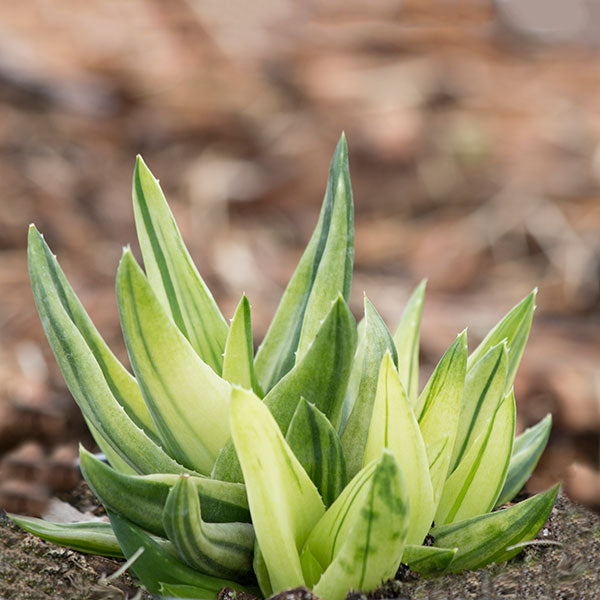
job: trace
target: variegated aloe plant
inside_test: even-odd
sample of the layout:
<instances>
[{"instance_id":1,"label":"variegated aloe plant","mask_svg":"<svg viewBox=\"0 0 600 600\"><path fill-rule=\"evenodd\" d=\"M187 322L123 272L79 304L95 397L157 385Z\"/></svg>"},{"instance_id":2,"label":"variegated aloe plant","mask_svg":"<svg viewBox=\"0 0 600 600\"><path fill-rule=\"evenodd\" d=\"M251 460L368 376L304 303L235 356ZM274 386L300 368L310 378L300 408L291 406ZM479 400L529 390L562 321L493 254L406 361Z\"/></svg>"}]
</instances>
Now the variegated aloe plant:
<instances>
[{"instance_id":1,"label":"variegated aloe plant","mask_svg":"<svg viewBox=\"0 0 600 600\"><path fill-rule=\"evenodd\" d=\"M229 327L190 258L156 179L139 157L133 179L134 214L145 267L143 272L128 248L124 250L116 281L120 320L134 376L119 363L96 330L41 235L32 225L29 235L29 266L32 285L43 326L69 387L109 465L81 449L81 472L106 508L111 523L61 525L13 515L15 522L40 536L82 551L135 558L132 568L149 591L178 597L213 598L222 586L260 591L264 596L305 584L325 600L341 600L350 589L366 590L393 576L402 561L421 574L472 569L511 558L543 526L556 496L558 487L501 510L489 512L511 500L525 483L546 444L551 424L550 416L514 440L515 404L512 383L528 336L534 308L534 292L513 308L468 356L466 331L460 334L442 358L421 393L418 388L419 333L425 285L417 286L393 335L367 298L358 328L348 307L353 261L353 207L345 138L341 138L331 164L328 184L318 224L284 294L268 332L254 357L249 301L243 296Z\"/></svg>"}]
</instances>

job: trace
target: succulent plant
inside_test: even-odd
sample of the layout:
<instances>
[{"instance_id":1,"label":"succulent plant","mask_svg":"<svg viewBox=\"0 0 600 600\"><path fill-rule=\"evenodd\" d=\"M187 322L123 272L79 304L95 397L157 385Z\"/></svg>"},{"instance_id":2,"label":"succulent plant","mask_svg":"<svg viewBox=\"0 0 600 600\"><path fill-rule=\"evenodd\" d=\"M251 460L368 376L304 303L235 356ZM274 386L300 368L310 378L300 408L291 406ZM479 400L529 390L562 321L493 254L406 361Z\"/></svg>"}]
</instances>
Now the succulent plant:
<instances>
[{"instance_id":1,"label":"succulent plant","mask_svg":"<svg viewBox=\"0 0 600 600\"><path fill-rule=\"evenodd\" d=\"M353 207L346 143L343 135L334 154L319 221L255 357L248 299L243 295L229 326L191 260L156 179L138 157L133 178L134 215L146 273L126 247L118 269L116 284L120 320L134 376L115 358L92 323L40 233L31 225L28 251L31 282L43 327L71 392L108 464L81 448L80 462L83 475L106 509L111 522L65 525L11 515L18 524L44 538L84 551L134 559L132 568L149 591L179 597L210 598L225 586L268 595L306 584L325 600L341 600L350 589L367 590L394 576L401 562L423 574L476 568L513 557L542 527L554 503L558 486L502 510L489 511L512 500L527 480L547 442L551 421L550 415L515 439L515 403L512 384L532 323L535 291L515 306L468 356L466 331L460 334L443 356L422 391L418 390L419 333L426 283L415 289L393 335L369 300L364 298L364 316L358 326L348 306L353 265Z\"/></svg>"}]
</instances>

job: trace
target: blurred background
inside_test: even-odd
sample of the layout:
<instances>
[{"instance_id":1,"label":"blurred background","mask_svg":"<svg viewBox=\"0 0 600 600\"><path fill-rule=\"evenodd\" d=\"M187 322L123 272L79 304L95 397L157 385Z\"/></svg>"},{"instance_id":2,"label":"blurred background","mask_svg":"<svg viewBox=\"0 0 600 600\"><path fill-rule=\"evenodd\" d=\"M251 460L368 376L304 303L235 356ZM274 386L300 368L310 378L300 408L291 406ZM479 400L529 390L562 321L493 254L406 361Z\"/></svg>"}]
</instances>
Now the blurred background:
<instances>
[{"instance_id":1,"label":"blurred background","mask_svg":"<svg viewBox=\"0 0 600 600\"><path fill-rule=\"evenodd\" d=\"M429 279L422 334L423 379L458 332L468 325L472 349L494 323L535 286L539 287L537 316L516 383L519 431L552 411L555 423L547 451L529 485L534 492L566 477L573 495L591 504L600 504L599 461L600 389L600 7L594 0L371 0L290 1L129 0L118 2L59 0L3 0L0 11L0 504L20 512L40 513L49 494L73 487L78 477L72 466L78 440L92 444L45 340L28 284L25 248L27 224L37 223L97 326L119 356L125 358L114 295L114 277L122 246L131 242L137 254L130 191L135 154L140 153L160 180L193 256L228 318L244 290L252 303L256 342L262 338L284 287L315 224L326 181L329 160L341 131L347 131L356 209L356 270L351 307L359 317L364 290L393 329L412 288L425 276Z\"/></svg>"}]
</instances>

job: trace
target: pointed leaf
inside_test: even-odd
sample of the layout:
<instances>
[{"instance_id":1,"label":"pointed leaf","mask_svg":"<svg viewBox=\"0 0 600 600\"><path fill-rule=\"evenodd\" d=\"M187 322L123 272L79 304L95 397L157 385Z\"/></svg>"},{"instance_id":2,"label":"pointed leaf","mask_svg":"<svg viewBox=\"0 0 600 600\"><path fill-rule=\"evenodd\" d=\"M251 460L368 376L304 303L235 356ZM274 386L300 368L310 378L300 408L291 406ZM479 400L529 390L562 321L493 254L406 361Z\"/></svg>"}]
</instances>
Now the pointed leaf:
<instances>
[{"instance_id":1,"label":"pointed leaf","mask_svg":"<svg viewBox=\"0 0 600 600\"><path fill-rule=\"evenodd\" d=\"M413 292L406 306L398 326L393 337L398 356L398 369L401 381L412 404L416 403L418 395L419 373L419 338L421 319L425 293L426 280L422 280Z\"/></svg>"},{"instance_id":2,"label":"pointed leaf","mask_svg":"<svg viewBox=\"0 0 600 600\"><path fill-rule=\"evenodd\" d=\"M518 366L528 338L535 308L537 289L533 291L505 315L497 325L491 330L480 344L469 357L467 368L470 369L493 347L505 340L507 341L508 354L507 375L504 390L506 394L512 387Z\"/></svg>"},{"instance_id":3,"label":"pointed leaf","mask_svg":"<svg viewBox=\"0 0 600 600\"><path fill-rule=\"evenodd\" d=\"M365 297L364 302L365 338L366 342L362 365L360 383L355 398L345 398L351 407L350 415L341 436L342 443L347 462L348 476L352 477L361 469L376 392L380 366L386 352L390 352L395 364L397 363L397 354L393 340L384 322L370 301Z\"/></svg>"},{"instance_id":4,"label":"pointed leaf","mask_svg":"<svg viewBox=\"0 0 600 600\"><path fill-rule=\"evenodd\" d=\"M181 559L191 567L209 575L239 579L247 577L252 569L252 558L255 538L252 525L248 523L209 523L204 521L196 487L188 475L181 475L169 492L163 512L163 525L169 539L175 546Z\"/></svg>"},{"instance_id":5,"label":"pointed leaf","mask_svg":"<svg viewBox=\"0 0 600 600\"><path fill-rule=\"evenodd\" d=\"M40 316L45 332L68 387L86 419L119 457L133 469L140 473L159 472L181 473L185 469L164 452L129 416L121 404L116 400L103 372L88 344L59 298L53 276L53 270L48 265L46 252L41 237L34 228L30 228L28 250L28 258L32 288Z\"/></svg>"},{"instance_id":6,"label":"pointed leaf","mask_svg":"<svg viewBox=\"0 0 600 600\"><path fill-rule=\"evenodd\" d=\"M381 456L383 449L387 447L396 459L405 477L410 510L410 523L406 542L412 544L420 544L428 533L434 516L433 493L426 450L419 427L397 372L389 351L384 357L380 369L376 397L363 461L365 465Z\"/></svg>"},{"instance_id":7,"label":"pointed leaf","mask_svg":"<svg viewBox=\"0 0 600 600\"><path fill-rule=\"evenodd\" d=\"M87 483L107 509L120 514L135 524L156 535L165 536L162 519L164 506L170 489L179 479L178 475L158 474L144 477L128 475L115 471L81 447L80 452L80 466ZM250 518L244 486L240 484L216 481L206 478L190 477L203 508L203 518L209 522L225 522L234 521L249 522Z\"/></svg>"},{"instance_id":8,"label":"pointed leaf","mask_svg":"<svg viewBox=\"0 0 600 600\"><path fill-rule=\"evenodd\" d=\"M133 204L137 233L148 278L157 298L203 361L220 374L228 327L209 290L199 274L182 239L158 182L138 155L133 178Z\"/></svg>"},{"instance_id":9,"label":"pointed leaf","mask_svg":"<svg viewBox=\"0 0 600 600\"><path fill-rule=\"evenodd\" d=\"M435 521L437 525L466 519L489 511L494 505L505 481L513 444L516 412L514 395L511 391L503 400L489 424L487 431L483 431L464 456L461 462L445 483L442 495L435 517Z\"/></svg>"},{"instance_id":10,"label":"pointed leaf","mask_svg":"<svg viewBox=\"0 0 600 600\"><path fill-rule=\"evenodd\" d=\"M559 488L558 484L552 488L509 508L434 528L431 533L435 538L435 546L449 548L457 547L458 551L448 570L452 572L457 572L464 569L475 569L480 568L492 562L504 562L520 552L521 548L507 550L507 548L533 538L545 523L553 507Z\"/></svg>"},{"instance_id":11,"label":"pointed leaf","mask_svg":"<svg viewBox=\"0 0 600 600\"><path fill-rule=\"evenodd\" d=\"M366 497L359 511L352 511L356 519L338 552L314 588L314 594L326 600L343 600L350 589L367 591L379 585L382 581L393 577L397 570L402 556L409 521L408 504L404 478L401 470L392 454L385 450L373 473Z\"/></svg>"},{"instance_id":12,"label":"pointed leaf","mask_svg":"<svg viewBox=\"0 0 600 600\"><path fill-rule=\"evenodd\" d=\"M260 398L263 394L254 371L254 354L250 310L250 306L247 297L243 295L234 314L227 339L223 362L223 378L232 383L254 391Z\"/></svg>"},{"instance_id":13,"label":"pointed leaf","mask_svg":"<svg viewBox=\"0 0 600 600\"><path fill-rule=\"evenodd\" d=\"M411 545L407 544L404 548L404 552L402 556L402 562L410 567L410 570L426 576L435 573L440 572L447 568L454 558L458 549L456 548L439 548L432 546Z\"/></svg>"},{"instance_id":14,"label":"pointed leaf","mask_svg":"<svg viewBox=\"0 0 600 600\"><path fill-rule=\"evenodd\" d=\"M504 342L492 348L467 372L461 405L457 432L449 472L453 471L479 435L486 429L504 395L508 353Z\"/></svg>"},{"instance_id":15,"label":"pointed leaf","mask_svg":"<svg viewBox=\"0 0 600 600\"><path fill-rule=\"evenodd\" d=\"M115 513L107 511L111 525L126 558L131 558L141 547L143 550L131 567L148 591L155 594L159 592L161 583L189 585L208 590L214 590L215 597L222 587L230 587L236 589L243 589L239 584L235 582L209 576L187 566L176 557L176 551L171 543L152 536L137 526Z\"/></svg>"},{"instance_id":16,"label":"pointed leaf","mask_svg":"<svg viewBox=\"0 0 600 600\"><path fill-rule=\"evenodd\" d=\"M335 299L340 291L348 302L353 261L353 231L352 226L353 212L347 161L347 147L345 138L342 134L331 163L327 188L318 223L280 302L279 306L255 359L255 368L263 390L267 393L294 365L308 302L315 305L313 313L317 315L317 299L310 300L318 277L321 287L319 297L327 297L329 302ZM343 282L340 289L340 273L330 281L322 281L330 267L324 268L323 275L318 275L321 261L326 265L339 260L342 256L331 256L324 260L325 249L330 253L344 251ZM340 235L347 235L345 248L339 248ZM319 320L324 317L328 308L326 304ZM343 193L336 193L342 184ZM335 238L335 242L329 242L330 237Z\"/></svg>"},{"instance_id":17,"label":"pointed leaf","mask_svg":"<svg viewBox=\"0 0 600 600\"><path fill-rule=\"evenodd\" d=\"M339 436L325 415L313 405L307 402L302 398L299 402L285 437L290 447L317 488L323 499L325 506L329 506L344 488L346 483L346 471L345 460Z\"/></svg>"},{"instance_id":18,"label":"pointed leaf","mask_svg":"<svg viewBox=\"0 0 600 600\"><path fill-rule=\"evenodd\" d=\"M232 436L244 476L252 520L274 592L305 584L300 564L299 552L310 532L325 510L318 491L287 444L276 422L266 406L251 392L234 387L231 399L231 426Z\"/></svg>"},{"instance_id":19,"label":"pointed leaf","mask_svg":"<svg viewBox=\"0 0 600 600\"><path fill-rule=\"evenodd\" d=\"M165 446L177 460L189 468L204 474L210 473L218 452L230 437L228 424L230 385L200 359L187 340L167 315L130 251L125 249L117 274L117 295L120 319L129 356L148 407Z\"/></svg>"},{"instance_id":20,"label":"pointed leaf","mask_svg":"<svg viewBox=\"0 0 600 600\"><path fill-rule=\"evenodd\" d=\"M515 439L506 479L504 486L495 505L500 506L513 499L526 483L534 469L548 441L552 424L552 415L548 414L534 426L526 430Z\"/></svg>"},{"instance_id":21,"label":"pointed leaf","mask_svg":"<svg viewBox=\"0 0 600 600\"><path fill-rule=\"evenodd\" d=\"M458 418L464 385L467 357L467 349L466 332L462 332L450 347L439 362L419 398L416 409L416 413L430 464L430 473L434 495L434 506L437 507L447 475L458 424Z\"/></svg>"},{"instance_id":22,"label":"pointed leaf","mask_svg":"<svg viewBox=\"0 0 600 600\"><path fill-rule=\"evenodd\" d=\"M23 529L43 539L62 546L67 546L74 550L86 553L112 557L122 557L123 553L109 523L97 521L90 521L64 524L51 522L36 518L17 515L7 513L10 519Z\"/></svg>"}]
</instances>

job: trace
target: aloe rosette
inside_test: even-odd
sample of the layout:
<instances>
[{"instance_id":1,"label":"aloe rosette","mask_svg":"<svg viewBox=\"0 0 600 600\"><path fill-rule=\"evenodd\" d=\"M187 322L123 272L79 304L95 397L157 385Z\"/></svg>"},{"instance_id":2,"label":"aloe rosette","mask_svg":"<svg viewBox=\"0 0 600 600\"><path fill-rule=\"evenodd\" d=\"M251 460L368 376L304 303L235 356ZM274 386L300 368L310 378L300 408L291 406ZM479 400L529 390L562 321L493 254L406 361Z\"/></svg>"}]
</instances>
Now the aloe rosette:
<instances>
[{"instance_id":1,"label":"aloe rosette","mask_svg":"<svg viewBox=\"0 0 600 600\"><path fill-rule=\"evenodd\" d=\"M80 463L84 477L105 507L111 522L60 524L12 515L16 523L42 537L86 552L133 558L131 567L149 591L175 597L214 598L223 586L269 595L301 585L310 586L323 600L341 600L350 589L369 590L396 573L401 561L423 575L474 568L513 557L543 526L554 503L558 487L498 511L491 510L510 501L525 483L546 445L551 424L550 415L515 439L515 401L512 385L533 318L535 291L514 307L469 355L465 331L450 345L420 394L418 387L419 332L426 283L416 287L393 335L367 297L358 327L348 305L353 265L353 205L346 144L343 135L334 154L319 221L255 357L249 300L243 296L228 326L188 253L158 183L139 157L133 179L134 213L145 273L126 247L117 272L116 287L120 319L133 375L114 356L92 323L42 236L31 225L28 251L31 282L43 327L71 392L108 464L81 448ZM423 545L426 535L433 535L433 545Z\"/></svg>"}]
</instances>

